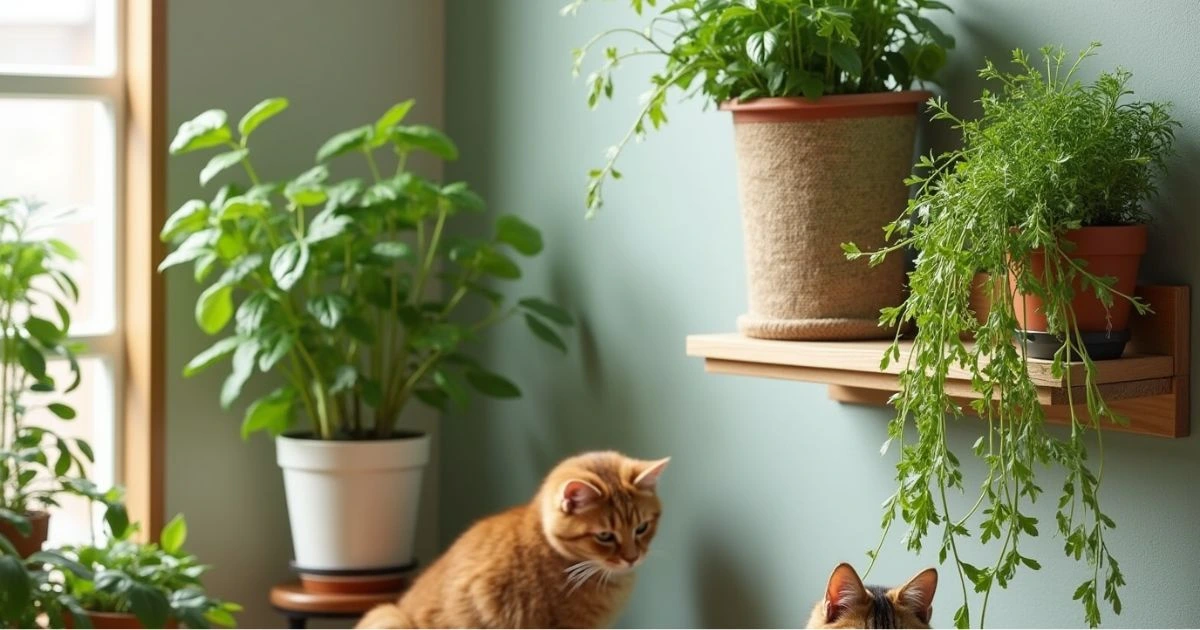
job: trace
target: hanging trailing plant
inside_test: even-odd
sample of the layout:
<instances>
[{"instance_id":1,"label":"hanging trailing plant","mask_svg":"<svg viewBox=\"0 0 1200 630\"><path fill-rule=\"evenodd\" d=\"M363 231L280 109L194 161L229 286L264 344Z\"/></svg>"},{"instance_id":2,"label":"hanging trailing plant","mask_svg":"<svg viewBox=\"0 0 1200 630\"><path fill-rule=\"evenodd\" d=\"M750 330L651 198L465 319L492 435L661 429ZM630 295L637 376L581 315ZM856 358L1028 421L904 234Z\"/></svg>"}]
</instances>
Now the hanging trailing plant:
<instances>
[{"instance_id":1,"label":"hanging trailing plant","mask_svg":"<svg viewBox=\"0 0 1200 630\"><path fill-rule=\"evenodd\" d=\"M1102 509L1100 488L1105 466L1101 424L1128 422L1104 401L1076 322L1075 299L1080 292L1092 293L1107 307L1126 299L1141 313L1149 306L1114 287L1114 278L1094 275L1073 254L1073 244L1063 235L1082 226L1139 223L1149 218L1142 204L1153 195L1172 148L1175 124L1165 103L1129 101L1129 71L1117 70L1086 84L1075 78L1081 63L1095 52L1095 43L1072 60L1062 48L1042 48L1043 64L1037 66L1020 50L1013 52L1014 71L1002 71L989 61L979 75L998 89L982 93L982 117L971 121L955 117L940 99L930 102L934 119L949 121L962 135L962 149L923 158L908 183L918 188L906 213L885 228L891 245L880 251L862 252L853 244L843 245L849 257L869 256L872 263L910 248L918 252L909 296L901 306L882 311L881 324L916 323L918 331L900 374L888 442L899 445L898 490L885 503L882 525L884 539L898 516L909 526L903 540L909 550L920 551L930 535L938 540L940 561L954 560L964 601L954 616L956 626L984 625L993 588L1007 586L1022 567L1036 571L1041 565L1021 545L1044 529L1032 506L1041 494L1038 467L1059 466L1065 474L1054 519L1067 556L1087 563L1092 573L1074 592L1091 627L1100 624L1102 600L1119 615L1124 578L1106 537L1116 524ZM1061 439L1045 430L1046 415L1029 374L1029 357L1024 341L1015 342L1021 294L1039 296L1050 333L1063 339L1051 366L1070 402L1069 434ZM951 514L948 493L965 490L960 462L947 443L947 424L969 412L983 419L985 429L972 448L986 468L977 499L965 514ZM976 398L965 410L944 387L951 369L969 370ZM970 308L972 281L979 269L990 273L991 311L980 320ZM959 543L972 535L1000 546L994 560L984 565L966 560ZM968 588L982 594L981 607L974 616L967 602ZM902 357L898 340L883 357L883 367ZM1033 257L1045 258L1044 271L1030 268ZM917 429L915 442L904 435L910 423ZM1069 363L1082 363L1083 373L1067 369Z\"/></svg>"}]
</instances>

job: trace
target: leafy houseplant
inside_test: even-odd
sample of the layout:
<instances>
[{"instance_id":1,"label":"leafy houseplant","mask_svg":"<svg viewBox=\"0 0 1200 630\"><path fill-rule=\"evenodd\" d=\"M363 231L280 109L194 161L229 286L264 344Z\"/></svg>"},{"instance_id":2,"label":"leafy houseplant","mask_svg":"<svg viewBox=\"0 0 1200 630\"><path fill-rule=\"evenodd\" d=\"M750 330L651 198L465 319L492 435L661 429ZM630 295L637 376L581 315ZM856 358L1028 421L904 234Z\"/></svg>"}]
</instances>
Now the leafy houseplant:
<instances>
[{"instance_id":1,"label":"leafy houseplant","mask_svg":"<svg viewBox=\"0 0 1200 630\"><path fill-rule=\"evenodd\" d=\"M134 542L129 538L136 528L130 527L101 546L85 545L65 548L49 559L61 569L64 577L62 595L74 602L73 609L86 611L95 627L128 627L134 618L145 628L157 628L180 622L191 628L203 628L215 625L230 627L235 625L234 613L241 610L241 606L215 599L206 594L200 579L208 568L182 549L187 537L186 521L177 515L162 530L159 544Z\"/></svg>"},{"instance_id":2,"label":"leafy houseplant","mask_svg":"<svg viewBox=\"0 0 1200 630\"><path fill-rule=\"evenodd\" d=\"M92 450L85 440L61 437L50 427L31 425L27 420L28 411L44 408L62 420L72 420L76 415L74 408L53 399L53 394L70 392L79 385L80 373L75 354L80 347L66 339L71 320L66 305L75 301L79 292L66 267L77 256L67 244L46 234L61 216L32 203L11 199L0 200L0 534L11 541L23 557L38 550L46 538L49 520L48 508L57 505L58 496L76 492L81 486L76 482L84 476L84 461L92 461ZM48 360L64 360L69 366L69 383L58 383L48 370ZM58 318L54 322L35 314L52 307Z\"/></svg>"},{"instance_id":3,"label":"leafy houseplant","mask_svg":"<svg viewBox=\"0 0 1200 630\"><path fill-rule=\"evenodd\" d=\"M1021 543L1042 527L1031 506L1042 492L1035 469L1041 465L1057 465L1066 473L1054 520L1069 557L1087 562L1092 574L1074 591L1091 626L1099 624L1101 599L1120 614L1119 588L1126 582L1105 538L1115 524L1102 510L1099 491L1104 465L1101 424L1127 422L1104 401L1095 379L1095 359L1086 351L1080 305L1091 299L1114 311L1122 303L1144 312L1148 307L1125 290L1135 279L1104 276L1082 261L1084 230L1127 230L1124 224L1148 219L1142 204L1154 194L1172 147L1175 126L1165 104L1129 101L1128 71L1106 73L1090 84L1076 79L1076 72L1098 43L1071 60L1061 48L1043 48L1044 64L1036 65L1020 50L1013 54L1014 71L1003 71L989 62L979 74L998 88L983 93L981 118L969 121L955 117L940 100L931 104L935 119L950 121L962 134L962 149L922 159L911 182L919 188L906 213L885 228L893 243L869 255L872 263L909 246L919 251L907 301L882 313L884 323L914 322L918 330L893 403L898 413L889 428L889 442L900 442L899 489L884 505L884 538L898 513L909 526L904 542L918 551L932 528L940 540L940 558L954 557L965 601L954 617L961 628L973 621L966 600L968 587L984 595L977 620L982 627L993 587L1006 587L1022 566L1036 571L1041 563L1022 553ZM987 467L977 500L966 514L950 514L946 491L964 488L958 460L947 444L946 417L965 413L943 388L949 369L968 369L976 396L970 410L987 422L973 449ZM1062 341L1053 353L1052 373L1063 378L1071 409L1069 437L1061 439L1045 430L1045 413L1029 375L1029 343L1024 334L1013 340L1034 312L1022 296L1035 296L1048 333ZM968 562L960 551L960 540L971 535L974 526L981 542L1000 544L996 561L982 567ZM985 319L977 320L969 305L973 279L980 268L989 273L990 308ZM1083 382L1072 382L1071 362L1083 363ZM916 426L916 442L906 441L904 430L910 416ZM900 357L898 344L884 355L884 366ZM850 258L864 255L855 244L845 245ZM974 336L975 344L963 342L964 332Z\"/></svg>"},{"instance_id":4,"label":"leafy houseplant","mask_svg":"<svg viewBox=\"0 0 1200 630\"><path fill-rule=\"evenodd\" d=\"M841 258L835 243L852 241L882 245L877 227L903 210L908 195L901 181L911 169L918 107L930 94L909 89L911 84L933 80L955 42L924 14L950 8L935 0L756 0L684 0L667 5L641 28L617 28L600 33L575 52L576 73L594 49L604 45L604 61L588 78L590 106L614 93L613 75L625 60L643 56L661 57L664 67L650 77L650 89L631 128L609 152L605 165L590 172L586 200L590 216L603 204L603 184L622 175L615 166L626 145L665 123L668 92L701 96L707 104L733 113L748 270L749 312L739 319L739 329L748 336L787 339L847 339L889 336L877 323L878 309L899 304L903 294L903 260L891 260L871 273ZM654 0L631 0L638 16ZM583 2L576 0L564 10L573 13Z\"/></svg>"},{"instance_id":5,"label":"leafy houseplant","mask_svg":"<svg viewBox=\"0 0 1200 630\"><path fill-rule=\"evenodd\" d=\"M39 627L44 623L50 627L145 628L174 627L181 622L192 628L206 628L212 625L235 626L233 614L241 610L240 606L212 598L206 594L200 580L207 568L181 549L186 537L186 522L178 515L163 528L159 544L141 544L129 540L137 527L126 524L103 545L82 545L37 552L22 561L4 538L0 537L0 621L6 627ZM108 518L110 524L120 519Z\"/></svg>"},{"instance_id":6,"label":"leafy houseplant","mask_svg":"<svg viewBox=\"0 0 1200 630\"><path fill-rule=\"evenodd\" d=\"M169 218L161 234L173 249L160 268L191 263L196 281L207 285L196 305L196 321L207 334L218 335L232 323L234 329L184 367L188 376L232 355L232 366L221 392L221 403L228 408L254 372L278 374L285 384L249 405L242 427L243 436L263 429L276 435L295 430L299 415L312 423L311 431L278 437L279 460L285 470L310 468L313 456L346 474L347 486L328 495L302 487L301 476L285 474L298 566L326 570L378 568L382 558L393 568L409 564L420 472L428 453L427 437L397 431L400 413L415 399L439 409L465 402L470 388L497 398L520 396L518 387L461 352L476 334L520 312L534 336L565 352L566 346L555 327L572 325L571 315L544 300L530 297L509 305L487 282L520 278L521 270L510 254L535 257L544 248L540 231L512 214L497 218L490 239L451 238L448 227L483 211L483 200L461 181L442 185L407 170L408 156L420 151L451 161L459 154L452 141L433 127L403 124L412 100L393 106L378 121L335 135L316 152L317 166L281 184L263 181L252 164L249 139L260 124L288 107L285 99L269 99L252 108L239 122L236 139L222 111L211 110L182 125L170 148L176 154L221 147L199 174L202 186L227 169L241 166L250 185L225 185L211 200L191 199ZM343 156L358 158L369 168L371 178L332 180L328 163ZM354 519L327 531L319 529L329 513L361 514L363 501L380 510L379 518ZM470 299L482 300L487 313L464 322L461 304ZM393 151L396 162L384 165L380 149ZM378 469L393 469L393 476L370 474Z\"/></svg>"}]
</instances>

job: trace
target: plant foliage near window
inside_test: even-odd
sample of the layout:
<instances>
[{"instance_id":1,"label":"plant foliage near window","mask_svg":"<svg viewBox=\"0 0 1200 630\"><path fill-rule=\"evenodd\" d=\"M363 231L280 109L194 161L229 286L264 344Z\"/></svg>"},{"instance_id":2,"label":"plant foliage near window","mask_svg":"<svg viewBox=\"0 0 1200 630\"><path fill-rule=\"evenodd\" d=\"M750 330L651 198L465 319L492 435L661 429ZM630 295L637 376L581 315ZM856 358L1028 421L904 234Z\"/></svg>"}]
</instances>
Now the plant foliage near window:
<instances>
[{"instance_id":1,"label":"plant foliage near window","mask_svg":"<svg viewBox=\"0 0 1200 630\"><path fill-rule=\"evenodd\" d=\"M143 544L129 540L137 528L126 523L119 529L112 529L112 535L105 545L80 545L39 552L22 561L4 539L0 537L0 621L12 627L90 627L89 613L124 613L134 615L144 628L163 628L169 619L181 622L190 628L206 628L215 625L231 627L235 625L234 613L242 610L239 605L215 599L206 594L200 579L209 568L182 549L188 531L183 516L177 516L162 529L159 544ZM120 518L108 518L109 523L119 522Z\"/></svg>"},{"instance_id":2,"label":"plant foliage near window","mask_svg":"<svg viewBox=\"0 0 1200 630\"><path fill-rule=\"evenodd\" d=\"M202 186L226 169L241 165L250 186L225 185L212 200L191 199L169 218L161 234L173 249L160 268L190 263L197 282L208 284L196 305L196 322L210 336L234 329L187 364L184 374L191 375L232 355L232 367L221 392L221 405L231 406L254 371L282 373L287 384L251 403L242 426L243 435L264 429L276 434L292 428L298 411L313 423L313 433L323 439L389 438L403 408L414 399L441 409L467 401L469 387L491 397L519 397L519 387L460 351L482 330L519 313L535 337L565 352L557 327L573 325L572 317L561 308L533 296L511 304L487 283L519 279L522 271L511 254L532 258L544 249L541 232L513 214L496 218L490 238L451 238L446 231L451 222L481 220L485 202L462 181L442 185L407 170L409 156L420 151L445 160L457 159L457 147L434 127L403 124L412 100L393 106L378 121L335 135L316 152L317 166L283 183L261 180L251 161L250 135L263 122L288 107L285 99L268 99L241 118L236 139L223 111L211 110L182 125L170 148L174 154L221 147L199 174ZM355 157L369 168L372 178L332 181L328 162ZM460 305L469 298L483 300L487 312L466 322ZM393 170L385 174L378 153L385 148L396 155Z\"/></svg>"},{"instance_id":3,"label":"plant foliage near window","mask_svg":"<svg viewBox=\"0 0 1200 630\"><path fill-rule=\"evenodd\" d=\"M954 46L954 40L923 14L928 11L951 10L938 0L683 0L671 3L638 28L615 28L602 32L574 52L576 76L591 51L603 46L604 60L588 77L588 105L594 108L602 97L611 98L614 92L613 72L626 60L647 55L662 58L664 66L650 77L650 86L633 126L609 152L605 166L590 172L586 201L590 213L603 204L602 187L607 178L621 178L614 166L625 145L667 122L665 110L668 93L674 91L688 98L699 93L708 105L766 97L806 97L814 100L826 94L854 94L906 89L917 81L931 81L946 62L946 51ZM656 6L655 0L630 0L636 15ZM576 0L562 10L573 15L584 2Z\"/></svg>"},{"instance_id":4,"label":"plant foliage near window","mask_svg":"<svg viewBox=\"0 0 1200 630\"><path fill-rule=\"evenodd\" d=\"M985 594L976 618L982 627L993 587L1006 587L1022 567L1037 571L1040 562L1023 553L1022 542L1047 528L1033 513L1033 503L1042 493L1036 469L1055 464L1065 472L1054 522L1067 556L1088 563L1090 575L1074 592L1091 626L1099 624L1101 600L1119 614L1124 578L1105 536L1116 525L1102 510L1099 487L1105 470L1101 422L1127 423L1103 400L1078 330L1073 325L1073 285L1093 293L1108 307L1117 299L1132 300L1140 313L1148 306L1112 290L1112 278L1096 277L1074 259L1062 232L1083 225L1123 224L1147 219L1142 203L1151 197L1172 148L1174 127L1166 104L1130 101L1129 73L1121 69L1084 84L1075 76L1082 62L1093 53L1096 43L1073 60L1060 48L1044 48L1038 65L1019 49L1013 54L1014 71L1003 71L989 62L979 74L999 90L982 95L983 116L976 120L957 119L940 100L932 103L935 119L948 121L962 133L962 149L922 159L911 182L919 189L906 214L885 228L893 243L885 250L869 253L872 263L908 247L919 251L907 301L881 315L882 324L916 323L918 331L900 377L901 391L892 400L898 413L889 428L889 442L899 445L898 490L884 505L884 538L898 515L909 525L904 540L909 549L920 550L929 535L937 537L942 562L951 557L958 569L965 604L955 613L956 626L967 628L973 617L966 603L968 589ZM1029 375L1026 351L1012 340L1018 326L1010 277L1023 293L1042 296L1051 332L1067 340L1053 360L1052 374L1065 379L1064 392L1088 413L1072 411L1069 434L1063 439L1045 430L1045 413ZM966 514L951 514L946 493L965 488L958 459L947 443L947 419L965 414L944 387L949 370L961 366L970 371L977 399L970 410L985 420L986 431L973 446L987 468L977 499ZM991 274L993 303L986 321L978 324L968 305L973 275L982 268ZM969 563L958 546L973 530L981 542L999 544L999 555L989 564ZM1033 274L1027 264L1034 249L1046 251L1046 275ZM1086 368L1080 383L1066 366L1081 361ZM896 345L883 358L884 367L901 356ZM915 443L904 436L910 417L916 429ZM848 256L866 255L848 243ZM965 333L975 336L974 345L962 341Z\"/></svg>"},{"instance_id":5,"label":"plant foliage near window","mask_svg":"<svg viewBox=\"0 0 1200 630\"><path fill-rule=\"evenodd\" d=\"M29 424L28 412L43 409L67 422L76 418L76 411L55 397L73 391L81 382L76 353L81 347L67 339L70 317L67 306L78 299L78 289L67 267L77 256L66 242L50 237L50 231L64 215L17 199L0 199L0 518L27 534L30 528L27 513L55 506L60 495L74 493L81 486L75 481L85 476L84 461L91 462L93 451L85 440L60 436L51 426ZM61 360L68 366L66 383L56 380L50 372L50 361ZM35 314L51 310L56 314L53 321Z\"/></svg>"}]
</instances>

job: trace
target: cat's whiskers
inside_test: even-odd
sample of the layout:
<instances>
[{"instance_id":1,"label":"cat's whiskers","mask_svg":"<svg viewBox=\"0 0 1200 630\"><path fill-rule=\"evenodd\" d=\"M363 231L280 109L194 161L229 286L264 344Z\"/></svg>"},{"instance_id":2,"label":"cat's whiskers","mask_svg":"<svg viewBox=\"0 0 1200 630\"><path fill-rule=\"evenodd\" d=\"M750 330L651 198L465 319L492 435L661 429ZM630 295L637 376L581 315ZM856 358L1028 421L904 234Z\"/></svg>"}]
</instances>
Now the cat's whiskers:
<instances>
[{"instance_id":1,"label":"cat's whiskers","mask_svg":"<svg viewBox=\"0 0 1200 630\"><path fill-rule=\"evenodd\" d=\"M583 561L569 567L563 572L568 573L565 584L569 587L567 593L569 595L585 584L590 578L603 570L603 568L592 561Z\"/></svg>"}]
</instances>

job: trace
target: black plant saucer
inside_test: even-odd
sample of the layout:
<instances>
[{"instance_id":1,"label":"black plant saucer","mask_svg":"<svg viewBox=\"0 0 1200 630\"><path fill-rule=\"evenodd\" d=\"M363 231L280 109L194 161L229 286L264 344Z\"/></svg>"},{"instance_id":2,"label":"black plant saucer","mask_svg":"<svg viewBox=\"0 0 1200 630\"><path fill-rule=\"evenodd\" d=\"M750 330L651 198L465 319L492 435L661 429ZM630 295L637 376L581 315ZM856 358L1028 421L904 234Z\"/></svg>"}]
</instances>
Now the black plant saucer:
<instances>
[{"instance_id":1,"label":"black plant saucer","mask_svg":"<svg viewBox=\"0 0 1200 630\"><path fill-rule=\"evenodd\" d=\"M1130 337L1130 331L1118 331L1081 333L1085 351L1092 360L1108 360L1120 358ZM1020 343L1023 335L1027 342L1026 346L1030 357L1039 359L1052 360L1064 342L1063 338L1046 332L1026 331L1014 331L1014 340Z\"/></svg>"}]
</instances>

